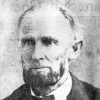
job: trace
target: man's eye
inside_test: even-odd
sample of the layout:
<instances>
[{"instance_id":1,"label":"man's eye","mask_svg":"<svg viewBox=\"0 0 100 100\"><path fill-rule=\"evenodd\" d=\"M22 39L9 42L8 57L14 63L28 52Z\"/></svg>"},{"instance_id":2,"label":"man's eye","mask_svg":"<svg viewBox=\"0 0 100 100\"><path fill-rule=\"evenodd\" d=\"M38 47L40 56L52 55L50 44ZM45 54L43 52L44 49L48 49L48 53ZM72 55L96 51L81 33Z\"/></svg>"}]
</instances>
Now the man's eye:
<instances>
[{"instance_id":1,"label":"man's eye","mask_svg":"<svg viewBox=\"0 0 100 100\"><path fill-rule=\"evenodd\" d=\"M47 46L48 46L52 44L52 39L44 38L43 37L42 42L43 44Z\"/></svg>"},{"instance_id":2,"label":"man's eye","mask_svg":"<svg viewBox=\"0 0 100 100\"><path fill-rule=\"evenodd\" d=\"M42 42L44 45L49 46L53 44L53 43L57 45L58 43L58 41L51 38L44 37L43 39L42 37Z\"/></svg>"},{"instance_id":3,"label":"man's eye","mask_svg":"<svg viewBox=\"0 0 100 100\"><path fill-rule=\"evenodd\" d=\"M35 46L35 40L33 39L28 38L30 39L24 39L23 38L22 43L23 47L25 45L31 46Z\"/></svg>"}]
</instances>

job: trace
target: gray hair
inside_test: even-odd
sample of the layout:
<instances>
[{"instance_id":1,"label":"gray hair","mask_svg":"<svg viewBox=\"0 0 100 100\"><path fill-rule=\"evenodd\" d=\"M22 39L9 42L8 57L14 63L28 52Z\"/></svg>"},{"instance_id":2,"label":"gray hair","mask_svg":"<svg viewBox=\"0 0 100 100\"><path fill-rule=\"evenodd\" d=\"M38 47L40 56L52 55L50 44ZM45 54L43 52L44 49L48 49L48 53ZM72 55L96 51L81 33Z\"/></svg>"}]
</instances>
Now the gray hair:
<instances>
[{"instance_id":1,"label":"gray hair","mask_svg":"<svg viewBox=\"0 0 100 100\"><path fill-rule=\"evenodd\" d=\"M77 51L78 47L77 49L77 43L80 43L80 47L84 46L83 45L83 42L84 38L83 40L84 35L84 31L85 27L81 24L80 25L78 18L73 14L75 13L73 13L68 9L65 7L61 5L60 4L59 9L64 16L66 20L68 20L70 24L71 28L73 31L73 40L74 38L73 47L74 51Z\"/></svg>"}]
</instances>

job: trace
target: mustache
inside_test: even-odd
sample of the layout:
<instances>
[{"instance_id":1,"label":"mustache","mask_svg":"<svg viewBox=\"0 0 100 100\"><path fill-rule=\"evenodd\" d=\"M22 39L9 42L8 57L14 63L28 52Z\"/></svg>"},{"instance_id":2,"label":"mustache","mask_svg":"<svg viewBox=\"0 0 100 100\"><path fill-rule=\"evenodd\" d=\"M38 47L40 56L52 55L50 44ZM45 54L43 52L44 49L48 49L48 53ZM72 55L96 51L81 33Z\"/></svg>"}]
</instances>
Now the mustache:
<instances>
[{"instance_id":1,"label":"mustache","mask_svg":"<svg viewBox=\"0 0 100 100\"><path fill-rule=\"evenodd\" d=\"M40 66L41 66L40 61L36 59L35 59L31 62L31 66L35 65L33 66L37 68Z\"/></svg>"},{"instance_id":2,"label":"mustache","mask_svg":"<svg viewBox=\"0 0 100 100\"><path fill-rule=\"evenodd\" d=\"M50 65L50 63L48 62L43 61L43 62L40 61L36 59L32 60L29 64L30 65L26 65L28 64L24 62L26 61L23 61L23 66L28 66L29 68L30 69L36 69L47 68L51 68Z\"/></svg>"}]
</instances>

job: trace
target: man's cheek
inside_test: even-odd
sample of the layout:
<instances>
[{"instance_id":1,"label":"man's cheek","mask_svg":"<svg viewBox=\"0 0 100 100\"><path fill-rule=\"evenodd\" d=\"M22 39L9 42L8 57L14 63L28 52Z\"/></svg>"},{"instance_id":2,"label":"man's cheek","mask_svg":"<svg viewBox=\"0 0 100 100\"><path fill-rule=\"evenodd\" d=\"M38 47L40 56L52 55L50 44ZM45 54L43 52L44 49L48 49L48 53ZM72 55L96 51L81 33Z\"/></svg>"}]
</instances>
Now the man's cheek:
<instances>
[{"instance_id":1,"label":"man's cheek","mask_svg":"<svg viewBox=\"0 0 100 100\"><path fill-rule=\"evenodd\" d=\"M55 47L57 48L53 47L51 48L45 52L45 55L49 56L47 57L53 59L58 58L64 54L65 50L65 48L61 47Z\"/></svg>"},{"instance_id":2,"label":"man's cheek","mask_svg":"<svg viewBox=\"0 0 100 100\"><path fill-rule=\"evenodd\" d=\"M32 59L32 53L30 52L24 52L24 50L21 54L21 58L27 63L29 63Z\"/></svg>"},{"instance_id":3,"label":"man's cheek","mask_svg":"<svg viewBox=\"0 0 100 100\"><path fill-rule=\"evenodd\" d=\"M56 60L54 61L53 61L51 66L53 71L59 73L60 73L60 69L59 71L60 67L60 62Z\"/></svg>"},{"instance_id":4,"label":"man's cheek","mask_svg":"<svg viewBox=\"0 0 100 100\"><path fill-rule=\"evenodd\" d=\"M60 58L60 61L59 59L55 60L57 59L51 59L53 60L49 59L51 60L50 64L51 62L51 67L50 65L52 72L57 73L59 73L59 75L63 73L64 68L62 67L66 66L64 64L64 60L63 62Z\"/></svg>"},{"instance_id":5,"label":"man's cheek","mask_svg":"<svg viewBox=\"0 0 100 100\"><path fill-rule=\"evenodd\" d=\"M27 70L29 69L32 61L32 57L28 54L27 55L25 54L24 56L24 53L21 57L21 59L22 67Z\"/></svg>"}]
</instances>

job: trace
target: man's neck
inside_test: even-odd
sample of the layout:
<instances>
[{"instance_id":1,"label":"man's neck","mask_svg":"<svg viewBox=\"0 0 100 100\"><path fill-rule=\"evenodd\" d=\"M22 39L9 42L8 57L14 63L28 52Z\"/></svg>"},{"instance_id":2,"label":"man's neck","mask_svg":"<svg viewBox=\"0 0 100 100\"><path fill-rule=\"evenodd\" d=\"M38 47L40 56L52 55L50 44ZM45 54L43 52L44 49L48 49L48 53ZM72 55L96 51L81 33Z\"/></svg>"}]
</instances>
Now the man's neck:
<instances>
[{"instance_id":1,"label":"man's neck","mask_svg":"<svg viewBox=\"0 0 100 100\"><path fill-rule=\"evenodd\" d=\"M53 87L51 87L55 89L53 90L47 94L45 96L51 95L54 94L55 96L55 98L58 98L56 100L63 97L63 98L67 98L66 97L69 93L71 91L72 85L72 80L69 72L66 79L60 86L56 87L58 88ZM32 91L32 87L31 89L31 94L34 96L36 96L34 93L36 93ZM43 96L38 96L38 97L42 98ZM63 76L63 78L64 78L64 77ZM61 82L61 81L60 80L60 82ZM59 84L60 84L60 83L59 82Z\"/></svg>"}]
</instances>

